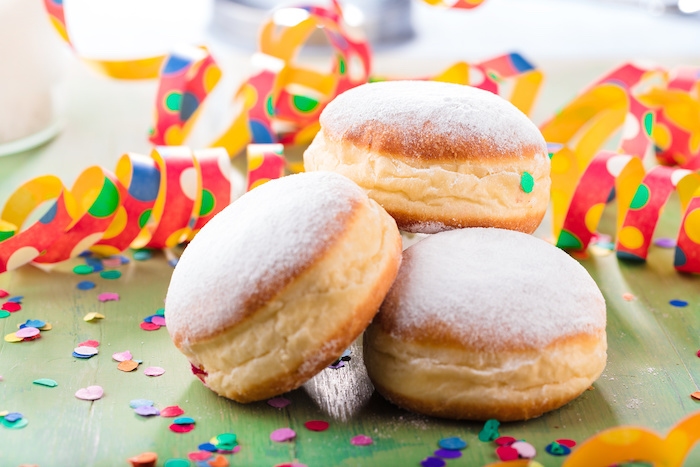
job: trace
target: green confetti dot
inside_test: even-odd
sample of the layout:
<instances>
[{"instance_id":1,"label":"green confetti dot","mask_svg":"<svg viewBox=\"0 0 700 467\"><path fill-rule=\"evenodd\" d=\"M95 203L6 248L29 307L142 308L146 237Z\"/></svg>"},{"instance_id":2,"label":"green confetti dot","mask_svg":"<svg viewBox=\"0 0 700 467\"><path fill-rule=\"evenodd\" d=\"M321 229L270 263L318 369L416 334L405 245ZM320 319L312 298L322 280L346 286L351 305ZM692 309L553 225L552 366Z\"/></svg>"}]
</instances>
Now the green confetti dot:
<instances>
[{"instance_id":1,"label":"green confetti dot","mask_svg":"<svg viewBox=\"0 0 700 467\"><path fill-rule=\"evenodd\" d=\"M73 268L73 271L75 274L84 275L90 274L94 272L94 270L92 266L84 265L78 265Z\"/></svg>"},{"instance_id":2,"label":"green confetti dot","mask_svg":"<svg viewBox=\"0 0 700 467\"><path fill-rule=\"evenodd\" d=\"M6 428L15 429L19 429L23 428L28 424L28 420L26 418L22 418L17 420L13 422L6 421L3 417L2 422L2 423Z\"/></svg>"},{"instance_id":3,"label":"green confetti dot","mask_svg":"<svg viewBox=\"0 0 700 467\"><path fill-rule=\"evenodd\" d=\"M33 384L49 387L55 387L59 384L54 380L46 378L42 378L33 381Z\"/></svg>"},{"instance_id":4,"label":"green confetti dot","mask_svg":"<svg viewBox=\"0 0 700 467\"><path fill-rule=\"evenodd\" d=\"M319 102L316 100L305 96L295 95L293 99L294 106L301 112L310 112L317 108Z\"/></svg>"},{"instance_id":5,"label":"green confetti dot","mask_svg":"<svg viewBox=\"0 0 700 467\"><path fill-rule=\"evenodd\" d=\"M630 209L641 209L646 205L649 200L650 195L649 190L647 186L642 183L638 188L630 205Z\"/></svg>"},{"instance_id":6,"label":"green confetti dot","mask_svg":"<svg viewBox=\"0 0 700 467\"><path fill-rule=\"evenodd\" d=\"M165 314L165 312L164 308L159 308L156 312L156 314L160 316L164 316Z\"/></svg>"},{"instance_id":7,"label":"green confetti dot","mask_svg":"<svg viewBox=\"0 0 700 467\"><path fill-rule=\"evenodd\" d=\"M172 111L180 111L181 107L182 99L182 94L176 92L172 92L166 96L165 102L166 108Z\"/></svg>"},{"instance_id":8,"label":"green confetti dot","mask_svg":"<svg viewBox=\"0 0 700 467\"><path fill-rule=\"evenodd\" d=\"M149 209L147 210L146 210L140 215L139 220L139 225L142 229L145 226L151 214L151 210Z\"/></svg>"},{"instance_id":9,"label":"green confetti dot","mask_svg":"<svg viewBox=\"0 0 700 467\"><path fill-rule=\"evenodd\" d=\"M143 249L145 250L138 250L133 253L133 259L137 261L145 261L151 259L152 255L152 254L149 250Z\"/></svg>"},{"instance_id":10,"label":"green confetti dot","mask_svg":"<svg viewBox=\"0 0 700 467\"><path fill-rule=\"evenodd\" d=\"M562 230L557 241L556 246L560 248L566 248L581 249L582 245L579 239L569 232L565 230Z\"/></svg>"},{"instance_id":11,"label":"green confetti dot","mask_svg":"<svg viewBox=\"0 0 700 467\"><path fill-rule=\"evenodd\" d=\"M174 459L169 459L164 463L164 467L190 467L191 464L190 464L189 460L178 458L172 458Z\"/></svg>"},{"instance_id":12,"label":"green confetti dot","mask_svg":"<svg viewBox=\"0 0 700 467\"><path fill-rule=\"evenodd\" d=\"M223 433L216 437L217 442L216 445L218 449L227 450L232 450L238 445L237 440L237 435L230 433Z\"/></svg>"},{"instance_id":13,"label":"green confetti dot","mask_svg":"<svg viewBox=\"0 0 700 467\"><path fill-rule=\"evenodd\" d=\"M269 116L274 116L274 106L272 100L272 96L269 96L266 102L266 110Z\"/></svg>"},{"instance_id":14,"label":"green confetti dot","mask_svg":"<svg viewBox=\"0 0 700 467\"><path fill-rule=\"evenodd\" d=\"M488 442L497 439L500 435L498 431L498 427L500 426L500 422L494 419L486 420L484 427L478 435L478 439L483 442Z\"/></svg>"},{"instance_id":15,"label":"green confetti dot","mask_svg":"<svg viewBox=\"0 0 700 467\"><path fill-rule=\"evenodd\" d=\"M346 70L346 65L344 59L339 54L338 58L339 66L339 71L341 75L345 74Z\"/></svg>"},{"instance_id":16,"label":"green confetti dot","mask_svg":"<svg viewBox=\"0 0 700 467\"><path fill-rule=\"evenodd\" d=\"M11 314L11 313L5 310L0 310L0 318L6 318L10 316Z\"/></svg>"},{"instance_id":17,"label":"green confetti dot","mask_svg":"<svg viewBox=\"0 0 700 467\"><path fill-rule=\"evenodd\" d=\"M522 176L521 177L521 187L525 193L530 193L533 191L534 185L534 180L531 174L527 172L523 172Z\"/></svg>"},{"instance_id":18,"label":"green confetti dot","mask_svg":"<svg viewBox=\"0 0 700 467\"><path fill-rule=\"evenodd\" d=\"M214 207L215 201L214 203L214 198L211 192L205 189L202 192L202 201L199 214L200 217L204 216L211 212Z\"/></svg>"},{"instance_id":19,"label":"green confetti dot","mask_svg":"<svg viewBox=\"0 0 700 467\"><path fill-rule=\"evenodd\" d=\"M0 242L1 242L11 237L15 234L15 231L0 231Z\"/></svg>"},{"instance_id":20,"label":"green confetti dot","mask_svg":"<svg viewBox=\"0 0 700 467\"><path fill-rule=\"evenodd\" d=\"M95 201L88 211L92 215L99 218L106 217L114 213L119 205L120 199L118 190L109 178L105 178L104 184L100 193Z\"/></svg>"},{"instance_id":21,"label":"green confetti dot","mask_svg":"<svg viewBox=\"0 0 700 467\"><path fill-rule=\"evenodd\" d=\"M653 113L649 112L645 114L644 119L644 125L647 135L651 136L652 132L653 124Z\"/></svg>"},{"instance_id":22,"label":"green confetti dot","mask_svg":"<svg viewBox=\"0 0 700 467\"><path fill-rule=\"evenodd\" d=\"M116 279L120 278L122 274L120 271L114 270L105 270L107 271L102 271L100 272L100 276L105 279Z\"/></svg>"}]
</instances>

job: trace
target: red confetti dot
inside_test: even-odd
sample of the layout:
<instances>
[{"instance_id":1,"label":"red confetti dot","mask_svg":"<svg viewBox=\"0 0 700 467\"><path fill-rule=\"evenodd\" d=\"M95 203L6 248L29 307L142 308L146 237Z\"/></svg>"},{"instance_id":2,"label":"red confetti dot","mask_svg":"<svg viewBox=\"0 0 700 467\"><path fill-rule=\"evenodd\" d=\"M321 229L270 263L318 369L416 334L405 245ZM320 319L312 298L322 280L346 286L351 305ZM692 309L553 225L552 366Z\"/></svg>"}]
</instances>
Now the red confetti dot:
<instances>
[{"instance_id":1,"label":"red confetti dot","mask_svg":"<svg viewBox=\"0 0 700 467\"><path fill-rule=\"evenodd\" d=\"M314 420L316 421L308 421L305 423L305 427L310 430L313 431L317 431L319 432L327 430L329 426L329 423L325 421L320 421Z\"/></svg>"},{"instance_id":2,"label":"red confetti dot","mask_svg":"<svg viewBox=\"0 0 700 467\"><path fill-rule=\"evenodd\" d=\"M192 452L188 453L188 458L191 460L196 462L206 460L212 457L212 453L208 451L199 451L195 452Z\"/></svg>"},{"instance_id":3,"label":"red confetti dot","mask_svg":"<svg viewBox=\"0 0 700 467\"><path fill-rule=\"evenodd\" d=\"M6 291L2 289L0 289L0 298L4 298L8 296L9 296L9 292Z\"/></svg>"},{"instance_id":4,"label":"red confetti dot","mask_svg":"<svg viewBox=\"0 0 700 467\"><path fill-rule=\"evenodd\" d=\"M496 453L501 461L506 461L515 460L519 459L519 455L517 450L509 446L502 446L496 449Z\"/></svg>"},{"instance_id":5,"label":"red confetti dot","mask_svg":"<svg viewBox=\"0 0 700 467\"><path fill-rule=\"evenodd\" d=\"M5 311L11 312L15 312L21 310L21 306L19 303L11 302L5 302L0 308L1 309Z\"/></svg>"},{"instance_id":6,"label":"red confetti dot","mask_svg":"<svg viewBox=\"0 0 700 467\"><path fill-rule=\"evenodd\" d=\"M94 340L88 340L77 345L80 346L84 346L96 348L99 346L99 342Z\"/></svg>"},{"instance_id":7,"label":"red confetti dot","mask_svg":"<svg viewBox=\"0 0 700 467\"><path fill-rule=\"evenodd\" d=\"M160 327L160 326L156 324L146 322L142 322L141 324L140 322L140 327L144 330L149 331L153 331L161 328Z\"/></svg>"},{"instance_id":8,"label":"red confetti dot","mask_svg":"<svg viewBox=\"0 0 700 467\"><path fill-rule=\"evenodd\" d=\"M177 406L172 406L166 407L160 411L160 416L163 417L176 417L181 415L185 413L180 407L176 405Z\"/></svg>"},{"instance_id":9,"label":"red confetti dot","mask_svg":"<svg viewBox=\"0 0 700 467\"><path fill-rule=\"evenodd\" d=\"M23 338L23 341L31 341L37 339L41 337L41 334L36 334L36 335L29 337Z\"/></svg>"},{"instance_id":10,"label":"red confetti dot","mask_svg":"<svg viewBox=\"0 0 700 467\"><path fill-rule=\"evenodd\" d=\"M700 356L700 350L698 350L697 355L699 358Z\"/></svg>"},{"instance_id":11,"label":"red confetti dot","mask_svg":"<svg viewBox=\"0 0 700 467\"><path fill-rule=\"evenodd\" d=\"M500 446L506 446L511 444L515 442L516 440L515 438L507 436L502 436L494 440L495 443Z\"/></svg>"},{"instance_id":12,"label":"red confetti dot","mask_svg":"<svg viewBox=\"0 0 700 467\"><path fill-rule=\"evenodd\" d=\"M194 424L181 424L183 425L175 424L171 424L169 427L171 431L173 431L179 433L185 433L189 432L193 430L195 426Z\"/></svg>"},{"instance_id":13,"label":"red confetti dot","mask_svg":"<svg viewBox=\"0 0 700 467\"><path fill-rule=\"evenodd\" d=\"M691 398L698 400L700 400L700 391L696 391L691 394Z\"/></svg>"},{"instance_id":14,"label":"red confetti dot","mask_svg":"<svg viewBox=\"0 0 700 467\"><path fill-rule=\"evenodd\" d=\"M572 448L576 446L576 441L568 439L559 439L555 442L561 445L563 445L569 448Z\"/></svg>"}]
</instances>

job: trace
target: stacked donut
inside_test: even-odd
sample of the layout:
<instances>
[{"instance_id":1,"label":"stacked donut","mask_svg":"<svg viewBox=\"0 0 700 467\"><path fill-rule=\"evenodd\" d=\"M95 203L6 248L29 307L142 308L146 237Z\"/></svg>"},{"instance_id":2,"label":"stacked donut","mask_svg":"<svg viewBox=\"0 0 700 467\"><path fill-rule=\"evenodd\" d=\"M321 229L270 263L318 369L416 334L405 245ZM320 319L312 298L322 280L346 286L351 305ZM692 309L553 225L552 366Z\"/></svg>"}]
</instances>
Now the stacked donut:
<instances>
[{"instance_id":1,"label":"stacked donut","mask_svg":"<svg viewBox=\"0 0 700 467\"><path fill-rule=\"evenodd\" d=\"M523 420L562 406L580 394L601 374L606 361L605 301L584 267L553 246L530 235L542 220L549 201L550 166L544 141L536 127L518 109L496 95L466 86L432 82L389 82L364 85L341 94L321 114L321 130L303 156L307 173L271 181L247 193L210 221L187 247L173 275L166 301L167 327L177 347L187 356L199 376L213 391L241 402L260 400L298 387L338 357L365 329L364 356L368 372L378 391L395 404L418 412L447 418ZM433 234L401 253L400 230Z\"/></svg>"}]
</instances>

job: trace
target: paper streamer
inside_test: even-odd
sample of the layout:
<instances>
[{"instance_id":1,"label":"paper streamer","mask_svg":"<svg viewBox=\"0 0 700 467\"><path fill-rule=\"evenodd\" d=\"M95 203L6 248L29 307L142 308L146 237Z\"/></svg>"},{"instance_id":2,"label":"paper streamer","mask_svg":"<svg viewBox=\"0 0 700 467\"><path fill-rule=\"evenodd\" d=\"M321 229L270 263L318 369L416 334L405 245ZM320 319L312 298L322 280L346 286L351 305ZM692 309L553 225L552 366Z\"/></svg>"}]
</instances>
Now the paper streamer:
<instances>
[{"instance_id":1,"label":"paper streamer","mask_svg":"<svg viewBox=\"0 0 700 467\"><path fill-rule=\"evenodd\" d=\"M661 467L680 467L692 448L700 439L700 412L696 412L680 420L669 432L665 439L657 433L644 427L630 426L620 426L601 431L576 447L564 461L561 467L603 467L631 462L651 463ZM485 467L526 467L530 465L530 460L526 459L512 461L491 463Z\"/></svg>"},{"instance_id":2,"label":"paper streamer","mask_svg":"<svg viewBox=\"0 0 700 467\"><path fill-rule=\"evenodd\" d=\"M679 232L674 265L681 272L700 272L700 214L694 213L698 204L700 176L687 170L657 167L645 174L641 161L652 147L652 137L655 131L655 116L668 107L668 102L661 103L668 81L668 72L658 68L643 68L629 63L614 70L588 88L550 120L541 126L542 133L550 143L550 154L552 165L552 192L554 236L559 247L585 251L593 237L613 187L618 206L616 244L619 258L644 261L662 208L673 190L677 189L681 199L683 218ZM619 130L622 130L617 152L599 150ZM649 107L649 103L659 104L658 108ZM693 111L692 106L686 106L685 111Z\"/></svg>"},{"instance_id":3,"label":"paper streamer","mask_svg":"<svg viewBox=\"0 0 700 467\"><path fill-rule=\"evenodd\" d=\"M485 0L422 0L425 2L433 6L445 7L449 8L462 9L471 9L480 6Z\"/></svg>"},{"instance_id":4,"label":"paper streamer","mask_svg":"<svg viewBox=\"0 0 700 467\"><path fill-rule=\"evenodd\" d=\"M151 132L150 141L156 145L181 145L187 136L195 120L201 104L218 82L221 76L221 70L205 47L187 47L168 56L164 62L160 74L159 86L156 99L156 122Z\"/></svg>"},{"instance_id":5,"label":"paper streamer","mask_svg":"<svg viewBox=\"0 0 700 467\"><path fill-rule=\"evenodd\" d=\"M116 174L97 166L89 168L79 175L71 190L67 189L58 178L51 176L38 177L24 184L10 196L0 216L0 273L11 270L33 261L37 264L46 265L70 259L89 249L104 255L115 254L129 247L169 248L188 239L212 217L230 203L230 166L228 154L222 147L193 152L184 146L155 147L150 158L133 154L124 155L117 164ZM41 208L47 202L49 208L37 221L31 222L33 213Z\"/></svg>"},{"instance_id":6,"label":"paper streamer","mask_svg":"<svg viewBox=\"0 0 700 467\"><path fill-rule=\"evenodd\" d=\"M157 78L163 61L166 55L158 56L132 60L97 60L80 57L84 62L98 71L108 76L119 79L144 79ZM73 48L68 29L66 25L63 0L44 0L44 4L51 22L61 37Z\"/></svg>"},{"instance_id":7,"label":"paper streamer","mask_svg":"<svg viewBox=\"0 0 700 467\"><path fill-rule=\"evenodd\" d=\"M247 148L248 175L247 188L247 192L271 180L284 176L285 162L282 144L249 144Z\"/></svg>"},{"instance_id":8,"label":"paper streamer","mask_svg":"<svg viewBox=\"0 0 700 467\"><path fill-rule=\"evenodd\" d=\"M252 59L255 72L238 90L236 98L242 110L232 124L213 145L226 148L231 155L238 154L248 142L267 143L302 144L311 140L318 130L318 117L325 106L337 95L355 86L367 82L371 67L371 57L369 45L364 38L356 38L345 29L338 4L334 0L332 9L311 6L277 9L261 29L259 52ZM297 65L295 60L300 49L313 32L320 29L325 34L334 51L331 69L327 74Z\"/></svg>"}]
</instances>

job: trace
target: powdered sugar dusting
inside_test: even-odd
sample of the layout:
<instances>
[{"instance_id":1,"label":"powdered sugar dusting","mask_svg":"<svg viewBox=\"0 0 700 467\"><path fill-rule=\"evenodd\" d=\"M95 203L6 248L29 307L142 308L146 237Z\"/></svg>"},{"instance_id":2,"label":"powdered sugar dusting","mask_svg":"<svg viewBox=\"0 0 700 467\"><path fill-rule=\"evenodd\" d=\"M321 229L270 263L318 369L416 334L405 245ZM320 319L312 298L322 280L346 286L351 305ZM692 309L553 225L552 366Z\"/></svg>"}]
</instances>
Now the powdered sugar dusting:
<instances>
[{"instance_id":1,"label":"powdered sugar dusting","mask_svg":"<svg viewBox=\"0 0 700 467\"><path fill-rule=\"evenodd\" d=\"M579 334L595 334L606 327L605 301L596 284L583 267L561 250L542 240L519 232L489 228L471 228L434 234L406 250L398 277L379 316L384 326L398 333L419 330L427 325L438 323L469 346L491 351L513 346L520 348L543 348L558 338Z\"/></svg>"},{"instance_id":2,"label":"powdered sugar dusting","mask_svg":"<svg viewBox=\"0 0 700 467\"><path fill-rule=\"evenodd\" d=\"M464 85L431 81L390 81L362 85L345 92L333 100L323 111L320 121L327 134L345 135L349 130L370 122L375 122L391 128L398 140L409 141L426 137L428 131L439 139L454 139L478 141L481 146L497 148L516 156L522 146L539 146L546 155L546 147L543 137L535 125L518 109L508 101L490 92Z\"/></svg>"},{"instance_id":3,"label":"powdered sugar dusting","mask_svg":"<svg viewBox=\"0 0 700 467\"><path fill-rule=\"evenodd\" d=\"M342 175L324 172L314 172L290 176L268 182L244 195L213 218L198 234L185 250L173 274L167 295L165 312L169 332L174 336L186 335L191 339L203 338L245 317L245 308L257 297L267 301L269 295L285 285L289 278L301 272L342 230L347 217L353 210L356 204L366 197L359 187Z\"/></svg>"}]
</instances>

